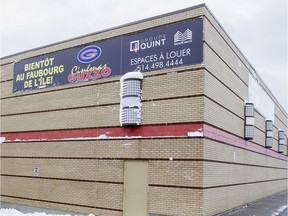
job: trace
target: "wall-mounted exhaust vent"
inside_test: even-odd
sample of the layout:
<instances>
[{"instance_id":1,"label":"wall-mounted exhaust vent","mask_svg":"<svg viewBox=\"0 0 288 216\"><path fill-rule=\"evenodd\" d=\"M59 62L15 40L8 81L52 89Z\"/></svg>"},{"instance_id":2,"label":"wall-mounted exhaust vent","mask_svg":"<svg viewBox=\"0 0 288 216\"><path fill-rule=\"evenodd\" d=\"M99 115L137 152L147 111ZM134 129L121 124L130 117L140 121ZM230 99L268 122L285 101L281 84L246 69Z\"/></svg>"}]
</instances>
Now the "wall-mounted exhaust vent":
<instances>
[{"instance_id":1,"label":"wall-mounted exhaust vent","mask_svg":"<svg viewBox=\"0 0 288 216\"><path fill-rule=\"evenodd\" d=\"M285 147L285 135L284 130L280 129L279 128L278 135L278 152L280 153L284 153Z\"/></svg>"},{"instance_id":2,"label":"wall-mounted exhaust vent","mask_svg":"<svg viewBox=\"0 0 288 216\"><path fill-rule=\"evenodd\" d=\"M272 148L273 146L273 124L272 120L266 120L265 123L265 131L266 141L266 145L265 143L266 148Z\"/></svg>"},{"instance_id":3,"label":"wall-mounted exhaust vent","mask_svg":"<svg viewBox=\"0 0 288 216\"><path fill-rule=\"evenodd\" d=\"M142 82L143 76L141 72L128 72L121 77L120 82L120 96L121 100L120 105L120 118L119 116L121 126L140 125L141 125L141 119L142 121L141 112L141 108L142 104L141 102L142 86Z\"/></svg>"},{"instance_id":4,"label":"wall-mounted exhaust vent","mask_svg":"<svg viewBox=\"0 0 288 216\"><path fill-rule=\"evenodd\" d=\"M252 103L247 102L246 104L245 102L245 108L244 112L245 118L245 125L244 136L246 140L252 140L254 137L254 104Z\"/></svg>"}]
</instances>

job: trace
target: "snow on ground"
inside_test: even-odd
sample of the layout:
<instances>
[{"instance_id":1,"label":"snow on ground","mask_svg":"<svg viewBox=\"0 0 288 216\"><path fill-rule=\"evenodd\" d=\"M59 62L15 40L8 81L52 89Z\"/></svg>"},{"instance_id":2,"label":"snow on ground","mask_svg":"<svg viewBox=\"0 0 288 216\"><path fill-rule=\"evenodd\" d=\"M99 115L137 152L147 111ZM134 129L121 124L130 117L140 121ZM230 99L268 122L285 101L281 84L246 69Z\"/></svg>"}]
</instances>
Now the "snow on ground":
<instances>
[{"instance_id":1,"label":"snow on ground","mask_svg":"<svg viewBox=\"0 0 288 216\"><path fill-rule=\"evenodd\" d=\"M43 213L35 212L37 213L27 213L25 214L18 211L14 209L0 209L0 215L3 216L72 216L68 214L62 215L54 215ZM87 216L94 216L96 215L90 214Z\"/></svg>"}]
</instances>

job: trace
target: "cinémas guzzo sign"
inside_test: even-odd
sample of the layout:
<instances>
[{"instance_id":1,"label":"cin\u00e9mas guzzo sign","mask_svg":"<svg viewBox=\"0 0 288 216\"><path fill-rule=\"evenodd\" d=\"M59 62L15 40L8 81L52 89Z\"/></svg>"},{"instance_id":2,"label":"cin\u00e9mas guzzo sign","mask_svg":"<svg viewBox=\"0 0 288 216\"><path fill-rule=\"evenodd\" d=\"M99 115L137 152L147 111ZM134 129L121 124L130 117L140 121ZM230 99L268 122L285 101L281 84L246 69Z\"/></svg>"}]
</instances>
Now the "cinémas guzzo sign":
<instances>
[{"instance_id":1,"label":"cin\u00e9mas guzzo sign","mask_svg":"<svg viewBox=\"0 0 288 216\"><path fill-rule=\"evenodd\" d=\"M201 64L203 60L203 19L199 18L155 28L131 35L118 37L67 49L48 54L19 61L14 63L14 69L13 92L18 92L49 87L89 81L115 76L120 76L130 71L138 71L145 72L186 65L197 64Z\"/></svg>"}]
</instances>

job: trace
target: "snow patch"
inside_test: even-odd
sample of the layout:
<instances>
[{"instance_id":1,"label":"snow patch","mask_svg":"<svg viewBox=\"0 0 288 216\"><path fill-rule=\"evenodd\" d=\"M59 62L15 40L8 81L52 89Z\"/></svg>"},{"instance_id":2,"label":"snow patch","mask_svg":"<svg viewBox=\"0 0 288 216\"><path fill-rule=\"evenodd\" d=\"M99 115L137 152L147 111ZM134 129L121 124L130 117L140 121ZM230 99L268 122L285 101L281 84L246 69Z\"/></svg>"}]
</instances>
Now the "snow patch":
<instances>
[{"instance_id":1,"label":"snow patch","mask_svg":"<svg viewBox=\"0 0 288 216\"><path fill-rule=\"evenodd\" d=\"M38 212L32 213L27 213L25 214L16 210L17 209L0 209L0 215L3 216L72 216L69 214L61 215L57 214L59 215L54 215L48 214L41 212L43 213ZM87 216L95 216L94 214L90 214ZM80 216L79 214L78 216Z\"/></svg>"},{"instance_id":2,"label":"snow patch","mask_svg":"<svg viewBox=\"0 0 288 216\"><path fill-rule=\"evenodd\" d=\"M128 148L133 144L129 143L126 143L121 145L123 148Z\"/></svg>"},{"instance_id":3,"label":"snow patch","mask_svg":"<svg viewBox=\"0 0 288 216\"><path fill-rule=\"evenodd\" d=\"M120 83L123 82L124 79L132 79L130 78L135 79L141 79L142 81L143 77L143 74L141 72L137 71L133 72L128 72L121 77L120 82Z\"/></svg>"},{"instance_id":4,"label":"snow patch","mask_svg":"<svg viewBox=\"0 0 288 216\"><path fill-rule=\"evenodd\" d=\"M44 141L54 141L65 140L69 141L78 140L93 140L104 139L108 139L110 138L106 135L110 133L109 132L105 133L107 134L102 134L97 137L73 137L69 138L55 139L49 139L45 138L39 139L30 139L24 140L24 139L6 140L6 142L27 142Z\"/></svg>"},{"instance_id":5,"label":"snow patch","mask_svg":"<svg viewBox=\"0 0 288 216\"><path fill-rule=\"evenodd\" d=\"M68 141L75 140L94 140L103 139L107 139L109 138L106 134L102 134L97 137L83 137L69 138L64 138L59 140L70 140Z\"/></svg>"},{"instance_id":6,"label":"snow patch","mask_svg":"<svg viewBox=\"0 0 288 216\"><path fill-rule=\"evenodd\" d=\"M195 131L193 132L187 132L187 136L190 137L203 137L203 132L201 131Z\"/></svg>"},{"instance_id":7,"label":"snow patch","mask_svg":"<svg viewBox=\"0 0 288 216\"><path fill-rule=\"evenodd\" d=\"M49 139L44 138L42 139L30 139L26 140L16 139L12 141L17 142L30 141L46 141ZM8 140L6 141L10 141L12 140Z\"/></svg>"},{"instance_id":8,"label":"snow patch","mask_svg":"<svg viewBox=\"0 0 288 216\"><path fill-rule=\"evenodd\" d=\"M283 205L285 206L280 207L277 211L272 214L271 216L277 216L282 212L288 208L288 205Z\"/></svg>"},{"instance_id":9,"label":"snow patch","mask_svg":"<svg viewBox=\"0 0 288 216\"><path fill-rule=\"evenodd\" d=\"M3 143L4 142L6 138L4 137L0 137L0 143Z\"/></svg>"},{"instance_id":10,"label":"snow patch","mask_svg":"<svg viewBox=\"0 0 288 216\"><path fill-rule=\"evenodd\" d=\"M74 137L60 138L50 139L45 138L39 139L24 139L6 140L5 138L5 142L28 142L47 141L68 141L87 140L97 140L110 139L114 140L121 139L140 139L144 137L140 136L112 136L114 135L109 136L109 132L100 135L96 137ZM168 138L187 137L185 136L145 136L145 138L160 138L158 137L164 138ZM188 136L190 135L191 137L195 136L196 137L203 137L203 133L201 132L188 132ZM190 147L191 145L189 144L186 146ZM159 143L162 145L163 145L163 143Z\"/></svg>"},{"instance_id":11,"label":"snow patch","mask_svg":"<svg viewBox=\"0 0 288 216\"><path fill-rule=\"evenodd\" d=\"M107 139L109 137L105 134L102 134L98 136L98 139Z\"/></svg>"},{"instance_id":12,"label":"snow patch","mask_svg":"<svg viewBox=\"0 0 288 216\"><path fill-rule=\"evenodd\" d=\"M193 180L194 172L192 169L190 172L185 172L184 178L188 179L189 180Z\"/></svg>"}]
</instances>

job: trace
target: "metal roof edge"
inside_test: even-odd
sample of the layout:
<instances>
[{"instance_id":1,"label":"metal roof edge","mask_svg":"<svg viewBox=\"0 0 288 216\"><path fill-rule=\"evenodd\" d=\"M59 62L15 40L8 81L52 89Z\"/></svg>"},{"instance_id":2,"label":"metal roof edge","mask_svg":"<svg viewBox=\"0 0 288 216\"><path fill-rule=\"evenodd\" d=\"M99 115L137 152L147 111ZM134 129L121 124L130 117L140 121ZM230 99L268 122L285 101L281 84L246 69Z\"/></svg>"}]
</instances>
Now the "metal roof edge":
<instances>
[{"instance_id":1,"label":"metal roof edge","mask_svg":"<svg viewBox=\"0 0 288 216\"><path fill-rule=\"evenodd\" d=\"M49 44L38 47L23 51L13 54L6 56L0 58L0 61L15 56L26 53L53 46L63 43L79 39L97 34L113 30L120 28L126 27L128 26L137 24L164 17L169 16L176 14L181 13L199 8L204 7L206 7L205 3L204 3L182 9L158 15L152 17L146 18L139 20L131 22L113 27L101 30L87 34L79 36L64 40Z\"/></svg>"}]
</instances>

